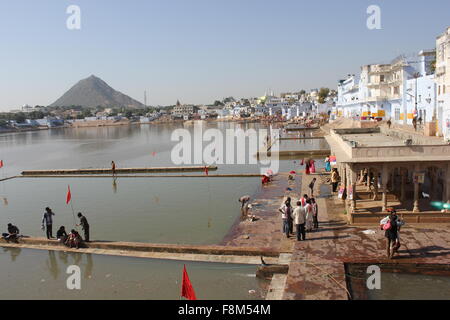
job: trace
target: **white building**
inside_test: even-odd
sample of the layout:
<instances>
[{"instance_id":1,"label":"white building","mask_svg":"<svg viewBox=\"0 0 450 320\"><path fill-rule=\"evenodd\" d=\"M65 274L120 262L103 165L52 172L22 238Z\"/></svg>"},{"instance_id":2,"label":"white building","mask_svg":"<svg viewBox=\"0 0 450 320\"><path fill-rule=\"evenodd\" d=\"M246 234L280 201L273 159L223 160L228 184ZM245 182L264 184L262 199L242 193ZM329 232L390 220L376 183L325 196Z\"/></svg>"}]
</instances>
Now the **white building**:
<instances>
[{"instance_id":1,"label":"white building","mask_svg":"<svg viewBox=\"0 0 450 320\"><path fill-rule=\"evenodd\" d=\"M437 37L436 44L436 75L435 79L437 87L437 107L438 133L448 139L450 139L450 27L448 27L444 33Z\"/></svg>"},{"instance_id":2,"label":"white building","mask_svg":"<svg viewBox=\"0 0 450 320\"><path fill-rule=\"evenodd\" d=\"M403 55L398 57L388 64L375 64L362 66L360 76L352 76L345 80L341 81L338 86L338 100L335 113L338 118L340 116L358 118L361 120L367 120L371 119L382 120L392 119L392 121L401 124L408 124L410 119L412 122L413 114L407 110L407 98L412 94L407 91L408 81L417 77L426 77L422 80L419 80L420 86L423 90L423 95L434 96L426 90L433 90L429 88L430 78L425 78L432 74L432 62L435 58L435 54L434 50L424 50L416 54L407 56ZM424 105L422 110L426 110L426 105Z\"/></svg>"}]
</instances>

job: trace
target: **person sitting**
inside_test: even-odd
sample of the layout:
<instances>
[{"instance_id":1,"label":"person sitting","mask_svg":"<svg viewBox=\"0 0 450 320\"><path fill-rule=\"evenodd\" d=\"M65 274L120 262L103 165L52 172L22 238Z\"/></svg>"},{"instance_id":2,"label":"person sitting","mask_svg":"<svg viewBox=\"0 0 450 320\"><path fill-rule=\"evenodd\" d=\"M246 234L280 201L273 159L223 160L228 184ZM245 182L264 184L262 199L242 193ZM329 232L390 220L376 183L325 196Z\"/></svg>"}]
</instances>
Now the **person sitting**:
<instances>
[{"instance_id":1,"label":"person sitting","mask_svg":"<svg viewBox=\"0 0 450 320\"><path fill-rule=\"evenodd\" d=\"M7 227L8 233L4 233L3 232L2 237L8 242L12 241L17 243L18 242L19 234L19 229L15 226L10 223L8 223L8 229Z\"/></svg>"},{"instance_id":2,"label":"person sitting","mask_svg":"<svg viewBox=\"0 0 450 320\"><path fill-rule=\"evenodd\" d=\"M67 234L64 226L61 226L58 230L56 234L56 236L57 240L64 244L66 241L68 236Z\"/></svg>"},{"instance_id":3,"label":"person sitting","mask_svg":"<svg viewBox=\"0 0 450 320\"><path fill-rule=\"evenodd\" d=\"M66 241L65 244L70 248L74 248L79 249L81 242L82 244L82 239L78 232L76 230L72 229L68 236Z\"/></svg>"}]
</instances>

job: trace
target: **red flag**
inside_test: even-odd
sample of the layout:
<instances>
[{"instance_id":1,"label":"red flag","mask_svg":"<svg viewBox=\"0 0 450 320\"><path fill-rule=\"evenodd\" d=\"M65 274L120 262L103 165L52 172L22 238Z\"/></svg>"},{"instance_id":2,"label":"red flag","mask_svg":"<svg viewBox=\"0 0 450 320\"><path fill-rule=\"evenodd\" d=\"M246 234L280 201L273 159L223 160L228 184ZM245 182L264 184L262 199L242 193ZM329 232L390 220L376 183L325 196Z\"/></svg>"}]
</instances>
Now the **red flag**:
<instances>
[{"instance_id":1,"label":"red flag","mask_svg":"<svg viewBox=\"0 0 450 320\"><path fill-rule=\"evenodd\" d=\"M184 297L189 300L197 300L195 293L187 273L186 266L184 265L182 280L181 296Z\"/></svg>"},{"instance_id":2,"label":"red flag","mask_svg":"<svg viewBox=\"0 0 450 320\"><path fill-rule=\"evenodd\" d=\"M0 160L0 168L4 167L3 166L3 160Z\"/></svg>"},{"instance_id":3,"label":"red flag","mask_svg":"<svg viewBox=\"0 0 450 320\"><path fill-rule=\"evenodd\" d=\"M208 168L206 165L204 169L206 175L208 176Z\"/></svg>"},{"instance_id":4,"label":"red flag","mask_svg":"<svg viewBox=\"0 0 450 320\"><path fill-rule=\"evenodd\" d=\"M70 186L68 186L68 189L66 197L66 204L70 204L69 203L71 200L71 195Z\"/></svg>"}]
</instances>

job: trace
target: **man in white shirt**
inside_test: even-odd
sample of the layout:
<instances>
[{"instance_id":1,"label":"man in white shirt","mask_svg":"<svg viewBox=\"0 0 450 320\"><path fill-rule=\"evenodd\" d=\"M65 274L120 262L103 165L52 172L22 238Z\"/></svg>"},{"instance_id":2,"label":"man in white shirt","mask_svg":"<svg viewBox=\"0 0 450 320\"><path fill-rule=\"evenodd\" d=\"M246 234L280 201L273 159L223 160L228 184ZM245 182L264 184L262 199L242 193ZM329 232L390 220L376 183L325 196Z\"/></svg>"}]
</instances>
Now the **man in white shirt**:
<instances>
[{"instance_id":1,"label":"man in white shirt","mask_svg":"<svg viewBox=\"0 0 450 320\"><path fill-rule=\"evenodd\" d=\"M287 238L289 238L290 231L290 225L292 222L292 212L291 199L292 198L288 197L284 204L284 205L279 208L279 212L282 214L283 228L282 230L284 234L285 233Z\"/></svg>"},{"instance_id":2,"label":"man in white shirt","mask_svg":"<svg viewBox=\"0 0 450 320\"><path fill-rule=\"evenodd\" d=\"M293 213L294 223L296 226L297 237L297 241L306 240L306 233L305 229L306 217L306 213L305 208L301 206L301 202L299 201L297 202L297 206L295 209Z\"/></svg>"}]
</instances>

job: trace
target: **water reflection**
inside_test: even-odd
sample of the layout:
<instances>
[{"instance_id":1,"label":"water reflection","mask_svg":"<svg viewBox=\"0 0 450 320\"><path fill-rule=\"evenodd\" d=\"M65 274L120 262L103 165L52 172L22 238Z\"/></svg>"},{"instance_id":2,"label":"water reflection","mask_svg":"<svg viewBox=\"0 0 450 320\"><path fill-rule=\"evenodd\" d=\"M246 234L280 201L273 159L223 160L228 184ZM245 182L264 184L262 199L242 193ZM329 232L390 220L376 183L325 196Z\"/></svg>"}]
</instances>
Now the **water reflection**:
<instances>
[{"instance_id":1,"label":"water reflection","mask_svg":"<svg viewBox=\"0 0 450 320\"><path fill-rule=\"evenodd\" d=\"M11 261L15 262L18 256L19 256L21 252L21 248L11 248L3 247L3 252L8 253L8 252L10 253Z\"/></svg>"},{"instance_id":2,"label":"water reflection","mask_svg":"<svg viewBox=\"0 0 450 320\"><path fill-rule=\"evenodd\" d=\"M113 193L116 194L117 192L117 177L114 177L112 181L112 185Z\"/></svg>"},{"instance_id":3,"label":"water reflection","mask_svg":"<svg viewBox=\"0 0 450 320\"><path fill-rule=\"evenodd\" d=\"M56 256L55 251L49 250L48 253L48 260L46 261L46 265L51 275L55 280L58 279L59 273L60 275L60 270L58 266L58 264L56 260Z\"/></svg>"}]
</instances>

